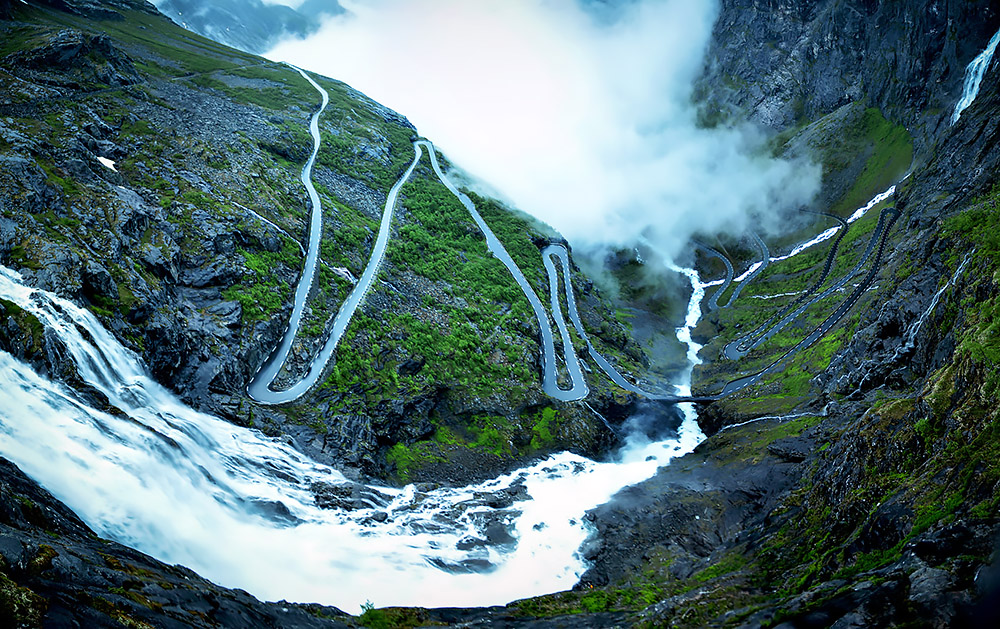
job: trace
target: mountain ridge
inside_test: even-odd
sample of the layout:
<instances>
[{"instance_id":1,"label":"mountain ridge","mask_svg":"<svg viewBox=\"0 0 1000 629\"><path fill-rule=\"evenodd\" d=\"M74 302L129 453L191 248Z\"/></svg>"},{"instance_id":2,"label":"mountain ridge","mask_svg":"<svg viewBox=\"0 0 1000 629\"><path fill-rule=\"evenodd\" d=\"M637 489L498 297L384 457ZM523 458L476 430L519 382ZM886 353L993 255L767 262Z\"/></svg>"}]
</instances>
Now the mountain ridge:
<instances>
[{"instance_id":1,"label":"mountain ridge","mask_svg":"<svg viewBox=\"0 0 1000 629\"><path fill-rule=\"evenodd\" d=\"M699 423L710 436L698 449L589 514L598 536L585 550L593 566L575 590L481 610L370 609L357 620L329 607L266 605L200 581L171 595L156 576L173 570L122 547L94 556L92 535L46 492L4 465L4 540L0 613L31 626L49 611L103 625L132 622L222 623L281 622L303 626L456 624L701 626L858 626L889 623L941 626L984 621L991 610L972 606L991 594L990 565L998 532L996 446L996 237L1000 67L992 63L977 99L953 127L947 124L962 77L960 58L972 57L1000 24L988 3L905 2L879 8L869 3L818 0L810 3L724 2L698 92L706 125L744 118L775 128L774 153L808 152L824 164L823 209L846 215L893 182L898 220L874 286L831 332L773 377L700 410ZM481 246L437 248L441 233L463 238L462 212L424 164L410 194L385 291L375 295L331 386L302 407L275 413L233 401L281 332L282 292L295 283L305 204L295 178L314 96L281 69L174 30L175 49L149 35L148 4L131 0L104 3L65 1L79 14L104 21L110 40L54 13L31 14L47 27L4 24L3 70L22 82L5 85L0 134L8 193L0 226L1 261L20 267L30 282L86 303L119 338L143 354L156 376L202 408L285 437L319 460L340 461L364 475L460 483L511 469L526 459L567 446L591 455L608 451L617 436L598 418L621 422L641 401L610 386L596 392L596 413L546 401L530 368L509 380L501 374L538 356L537 331L513 317L503 333L515 341L491 363L433 345L444 361L408 350L398 330L417 337L440 329L462 330L474 344L485 319L518 301L482 267L468 277L449 274L458 255L489 263ZM325 129L323 144L335 148L315 176L333 227L324 235L350 253L329 260L327 283L340 291L311 302L316 309L336 303L363 261L363 246L416 131L403 118L366 101L345 85L320 78L341 103L366 112ZM747 284L735 305L706 312L697 332L706 343L695 383L705 387L745 375L791 346L833 307L816 308L740 364L724 360L723 347L795 297L781 294L821 274L826 252L820 249L773 264ZM107 404L74 375L58 343L14 304L2 303L3 349L84 391L96 408ZM630 303L601 298L581 273L571 280L597 336L616 361L638 374L649 360L612 311ZM538 290L543 290L540 246L552 238L485 199L473 197ZM857 260L886 202L844 230L831 274L837 278ZM311 339L297 348L289 378L304 367L323 334L322 316L314 316ZM741 266L757 254L747 244L721 238L718 245ZM64 69L42 60L33 70L21 50L48 61L48 51L74 51ZM98 201L113 229L102 232L79 199ZM96 244L121 252L131 266L118 269L92 250ZM400 397L398 381L422 374L424 388ZM646 258L612 268L624 285ZM44 108L52 97L83 106L67 113ZM464 321L455 315L483 303L492 305ZM470 364L487 383L462 382ZM701 257L698 268L710 275L718 263ZM772 42L748 57L746 42ZM115 578L93 583L94 574L110 568ZM109 107L108 95L127 99L128 107ZM444 209L443 220L421 211L430 205ZM411 317L376 318L403 307ZM218 193L254 190L253 200ZM0 15L26 11L0 2ZM181 130L185 140L168 139L167 128ZM419 255L435 263L408 268ZM46 529L64 537L45 544ZM158 301L152 287L171 286ZM119 191L96 198L90 190Z\"/></svg>"}]
</instances>

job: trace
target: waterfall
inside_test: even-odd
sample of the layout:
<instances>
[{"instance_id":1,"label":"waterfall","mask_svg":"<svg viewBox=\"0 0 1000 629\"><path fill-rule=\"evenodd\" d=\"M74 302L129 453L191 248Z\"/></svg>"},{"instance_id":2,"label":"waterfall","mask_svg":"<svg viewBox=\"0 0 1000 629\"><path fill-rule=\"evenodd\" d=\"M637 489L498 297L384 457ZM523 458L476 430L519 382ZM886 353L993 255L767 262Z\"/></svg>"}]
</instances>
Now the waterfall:
<instances>
[{"instance_id":1,"label":"waterfall","mask_svg":"<svg viewBox=\"0 0 1000 629\"><path fill-rule=\"evenodd\" d=\"M26 286L18 273L0 266L0 295L38 318L48 334L64 344L81 378L108 397L110 408L92 408L76 390L40 376L29 366L0 351L0 452L66 504L99 533L168 562L182 564L223 585L242 588L263 599L320 602L355 611L368 599L378 605L485 606L571 588L588 567L579 550L592 531L583 516L622 488L651 477L658 467L692 450L703 438L689 404L677 435L657 442L636 435L611 461L597 462L563 451L530 466L480 484L423 491L412 485L404 488L370 487L371 503L356 510L318 508L310 488L317 481L335 485L349 483L338 471L314 462L279 441L189 408L149 376L138 357L117 342L88 311L45 291ZM695 288L680 337L688 339L689 356L697 361L697 345L689 340L690 328L697 323L703 291L693 270L683 270ZM492 506L481 497L506 490L521 497L508 506ZM690 372L679 388L690 391Z\"/></svg>"},{"instance_id":2,"label":"waterfall","mask_svg":"<svg viewBox=\"0 0 1000 629\"><path fill-rule=\"evenodd\" d=\"M957 104L951 119L951 124L955 124L960 117L961 113L973 103L979 91L982 80L988 68L997 47L1000 42L1000 29L990 40L986 48L972 60L966 69L962 95Z\"/></svg>"}]
</instances>

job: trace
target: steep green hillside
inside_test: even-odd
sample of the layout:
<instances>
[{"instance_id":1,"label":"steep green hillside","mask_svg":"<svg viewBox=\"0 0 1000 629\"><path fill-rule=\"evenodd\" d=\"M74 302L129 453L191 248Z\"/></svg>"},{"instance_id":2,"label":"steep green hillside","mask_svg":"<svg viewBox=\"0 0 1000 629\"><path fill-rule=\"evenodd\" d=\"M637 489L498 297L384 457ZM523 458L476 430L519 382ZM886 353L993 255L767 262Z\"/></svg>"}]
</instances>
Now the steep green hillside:
<instances>
[{"instance_id":1,"label":"steep green hillside","mask_svg":"<svg viewBox=\"0 0 1000 629\"><path fill-rule=\"evenodd\" d=\"M295 69L225 47L179 28L140 2L120 2L107 9L82 6L69 12L37 5L16 6L2 28L0 115L3 228L0 261L26 273L34 284L83 302L125 343L143 355L156 377L197 406L272 434L290 434L299 446L317 458L399 481L422 477L420 470L431 462L455 479L489 473L559 447L597 454L616 438L592 409L580 404L555 404L541 394L538 330L524 297L505 268L489 254L470 216L423 162L403 189L385 264L318 387L297 402L277 408L256 405L245 395L246 384L282 334L304 260L310 205L298 175L313 146L307 124L321 97ZM321 146L313 176L324 209L320 266L301 329L277 386L298 381L325 339L334 314L366 266L388 192L413 159L416 132L406 119L334 80L317 77L332 99L320 120ZM527 220L490 200L477 198L478 207L544 299L547 288L539 249L547 240ZM628 373L640 373L644 358L602 299L577 275L578 293L592 295L581 303L599 346ZM635 399L596 377L591 407L615 419Z\"/></svg>"},{"instance_id":2,"label":"steep green hillside","mask_svg":"<svg viewBox=\"0 0 1000 629\"><path fill-rule=\"evenodd\" d=\"M822 166L821 194L779 234L765 234L773 256L830 227L841 226L837 236L766 268L727 306L737 287L711 288L695 338L704 344L692 387L707 396L766 369L763 376L735 394L697 405L706 441L586 515L595 535L581 549L590 566L575 589L484 609L366 609L358 618L321 605L266 604L102 539L12 465L0 460L0 538L0 624L27 626L73 621L86 626L313 626L748 627L994 626L1000 528L1000 63L990 65L975 103L951 124L966 65L1000 26L1000 17L989 0L873 3L859 0L723 0L696 92L703 125L745 121L771 130L773 154L811 159ZM557 403L542 392L539 331L527 301L462 206L434 175L426 155L403 188L384 264L318 386L296 403L275 407L252 403L245 386L284 332L303 261L310 207L298 175L312 148L307 124L320 96L294 69L226 48L171 25L141 0L49 0L29 4L0 1L0 262L21 271L27 282L82 303L149 365L155 376L197 407L276 436L364 481L449 483L495 475L557 448L605 455L618 439L615 428L643 402L591 372L587 403ZM406 119L332 79L316 77L332 98L319 123L323 143L313 176L324 210L320 270L280 385L300 379L325 337L334 315L368 262L388 191L411 162L418 133ZM668 340L689 288L652 282L646 252L625 250L588 264L610 272L613 298L607 300L579 268L571 278L591 340L630 377L664 379L677 367L678 344ZM98 408L116 412L76 375L35 316L0 299L0 348L70 386ZM549 298L540 251L554 235L521 214L469 193L543 302ZM753 241L705 236L741 272L757 260ZM724 263L702 252L695 257L701 277L721 277ZM844 219L893 184L897 190L847 227Z\"/></svg>"}]
</instances>

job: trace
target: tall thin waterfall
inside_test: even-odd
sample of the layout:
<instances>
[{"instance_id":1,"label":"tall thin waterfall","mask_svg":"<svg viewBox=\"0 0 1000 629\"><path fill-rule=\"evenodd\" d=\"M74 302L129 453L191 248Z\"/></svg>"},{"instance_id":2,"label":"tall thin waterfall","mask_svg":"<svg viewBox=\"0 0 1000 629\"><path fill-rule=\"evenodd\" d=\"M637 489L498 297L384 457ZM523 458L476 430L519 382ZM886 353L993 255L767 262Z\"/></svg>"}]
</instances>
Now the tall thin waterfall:
<instances>
[{"instance_id":1,"label":"tall thin waterfall","mask_svg":"<svg viewBox=\"0 0 1000 629\"><path fill-rule=\"evenodd\" d=\"M967 66L962 96L956 105L950 124L955 124L959 119L962 112L972 104L977 96L984 76L1000 41L1000 29L989 42L986 48Z\"/></svg>"}]
</instances>

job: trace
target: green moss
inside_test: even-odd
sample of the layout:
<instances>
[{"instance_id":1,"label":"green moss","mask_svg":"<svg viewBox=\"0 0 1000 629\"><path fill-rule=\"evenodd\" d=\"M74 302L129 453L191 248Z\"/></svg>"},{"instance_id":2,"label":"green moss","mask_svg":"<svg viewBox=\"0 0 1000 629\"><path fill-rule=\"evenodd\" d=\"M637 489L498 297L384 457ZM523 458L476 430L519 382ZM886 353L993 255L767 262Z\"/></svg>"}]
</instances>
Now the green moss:
<instances>
[{"instance_id":1,"label":"green moss","mask_svg":"<svg viewBox=\"0 0 1000 629\"><path fill-rule=\"evenodd\" d=\"M74 198L79 196L81 192L80 186L74 181L59 170L53 165L43 160L37 162L45 172L50 183L58 187L67 198Z\"/></svg>"},{"instance_id":2,"label":"green moss","mask_svg":"<svg viewBox=\"0 0 1000 629\"><path fill-rule=\"evenodd\" d=\"M396 475L402 483L410 482L412 473L432 463L439 462L447 462L446 458L440 454L435 444L431 442L421 442L408 446L402 443L395 444L389 451L386 457L386 462L395 467Z\"/></svg>"},{"instance_id":3,"label":"green moss","mask_svg":"<svg viewBox=\"0 0 1000 629\"><path fill-rule=\"evenodd\" d=\"M500 457L510 456L512 452L510 423L506 418L497 416L477 416L473 417L469 430L474 435L474 439L470 445L471 449L479 449Z\"/></svg>"},{"instance_id":4,"label":"green moss","mask_svg":"<svg viewBox=\"0 0 1000 629\"><path fill-rule=\"evenodd\" d=\"M558 417L558 413L553 407L545 407L536 416L536 420L532 430L532 438L530 444L531 449L537 451L550 447L555 441L554 433L558 426L559 421Z\"/></svg>"},{"instance_id":5,"label":"green moss","mask_svg":"<svg viewBox=\"0 0 1000 629\"><path fill-rule=\"evenodd\" d=\"M253 251L245 249L239 250L250 273L244 276L242 283L228 287L222 291L223 298L230 301L241 303L243 320L249 322L268 319L280 310L291 295L291 289L285 281L276 278L275 273L280 268L296 268L300 265L301 252L292 240L285 238L281 251L275 252L260 250Z\"/></svg>"},{"instance_id":6,"label":"green moss","mask_svg":"<svg viewBox=\"0 0 1000 629\"><path fill-rule=\"evenodd\" d=\"M900 398L896 399L888 399L879 401L872 409L883 417L895 421L900 420L914 410L914 400L907 398Z\"/></svg>"},{"instance_id":7,"label":"green moss","mask_svg":"<svg viewBox=\"0 0 1000 629\"><path fill-rule=\"evenodd\" d=\"M465 191L487 224L504 246L524 275L538 291L547 285L541 253L532 236L555 237L559 235L549 226L526 214L505 207L495 200L480 196L471 191Z\"/></svg>"},{"instance_id":8,"label":"green moss","mask_svg":"<svg viewBox=\"0 0 1000 629\"><path fill-rule=\"evenodd\" d=\"M860 175L850 189L832 208L833 213L847 215L898 180L909 170L913 157L913 145L912 138L906 128L888 121L877 108L867 108L856 127L848 132L855 133L859 140L871 144L873 150Z\"/></svg>"},{"instance_id":9,"label":"green moss","mask_svg":"<svg viewBox=\"0 0 1000 629\"><path fill-rule=\"evenodd\" d=\"M727 553L721 558L711 563L709 566L693 575L693 579L699 583L703 583L740 570L744 568L748 562L745 554L741 551Z\"/></svg>"},{"instance_id":10,"label":"green moss","mask_svg":"<svg viewBox=\"0 0 1000 629\"><path fill-rule=\"evenodd\" d=\"M215 199L201 191L196 189L189 189L181 194L181 199L201 209L216 211L220 209L220 203Z\"/></svg>"},{"instance_id":11,"label":"green moss","mask_svg":"<svg viewBox=\"0 0 1000 629\"><path fill-rule=\"evenodd\" d=\"M80 597L84 602L95 610L108 616L127 629L154 629L152 625L136 619L129 614L127 610L102 596L91 596L85 593L81 593Z\"/></svg>"},{"instance_id":12,"label":"green moss","mask_svg":"<svg viewBox=\"0 0 1000 629\"><path fill-rule=\"evenodd\" d=\"M22 26L8 26L3 29L3 36L0 40L0 57L6 56L12 53L24 50L28 50L39 47L49 40L57 32L44 27L33 25L24 25Z\"/></svg>"},{"instance_id":13,"label":"green moss","mask_svg":"<svg viewBox=\"0 0 1000 629\"><path fill-rule=\"evenodd\" d=\"M358 619L361 626L371 629L406 629L428 625L426 614L423 610L408 608L375 608L370 600L361 606L362 612Z\"/></svg>"},{"instance_id":14,"label":"green moss","mask_svg":"<svg viewBox=\"0 0 1000 629\"><path fill-rule=\"evenodd\" d=\"M780 155L791 145L788 141L802 133L815 157L823 166L824 183L841 181L847 175L854 177L848 189L838 198L830 199L830 212L845 216L864 204L876 194L885 190L904 175L912 164L913 152L912 138L906 129L887 120L877 108L865 106L864 101L857 101L809 124L801 124L782 133L773 140L774 153ZM863 167L858 168L860 160L864 160Z\"/></svg>"},{"instance_id":15,"label":"green moss","mask_svg":"<svg viewBox=\"0 0 1000 629\"><path fill-rule=\"evenodd\" d=\"M953 247L951 259L952 266L957 266L957 260L961 259L968 250L965 245L972 245L976 248L975 261L990 271L996 270L1000 265L1000 183L996 183L988 192L973 199L966 210L946 219L942 231L944 237L961 241L964 245Z\"/></svg>"},{"instance_id":16,"label":"green moss","mask_svg":"<svg viewBox=\"0 0 1000 629\"><path fill-rule=\"evenodd\" d=\"M284 305L286 298L291 292L286 282L273 281L247 285L237 284L222 290L222 296L225 300L239 302L242 308L242 317L244 321L251 322L269 319Z\"/></svg>"},{"instance_id":17,"label":"green moss","mask_svg":"<svg viewBox=\"0 0 1000 629\"><path fill-rule=\"evenodd\" d=\"M36 316L24 310L16 304L7 300L0 298L0 317L13 319L15 323L27 336L30 341L30 345L27 349L30 355L42 350L44 334L44 326Z\"/></svg>"},{"instance_id":18,"label":"green moss","mask_svg":"<svg viewBox=\"0 0 1000 629\"><path fill-rule=\"evenodd\" d=\"M597 590L588 593L581 597L579 602L581 607L588 612L595 613L607 611L610 607L614 599L610 593L602 590Z\"/></svg>"},{"instance_id":19,"label":"green moss","mask_svg":"<svg viewBox=\"0 0 1000 629\"><path fill-rule=\"evenodd\" d=\"M28 562L27 571L31 574L36 576L52 568L52 561L60 554L52 547L45 544L40 544L33 558Z\"/></svg>"},{"instance_id":20,"label":"green moss","mask_svg":"<svg viewBox=\"0 0 1000 629\"><path fill-rule=\"evenodd\" d=\"M510 607L518 617L548 617L572 615L587 613L616 612L632 612L640 610L663 598L664 590L652 584L645 584L640 586L612 588L596 588L585 591L562 592L513 602Z\"/></svg>"},{"instance_id":21,"label":"green moss","mask_svg":"<svg viewBox=\"0 0 1000 629\"><path fill-rule=\"evenodd\" d=\"M7 576L4 572L0 571L0 625L7 627L39 627L47 608L46 600L28 588L21 587Z\"/></svg>"},{"instance_id":22,"label":"green moss","mask_svg":"<svg viewBox=\"0 0 1000 629\"><path fill-rule=\"evenodd\" d=\"M156 612L162 612L163 605L153 601L139 592L121 587L113 587L108 590L109 593L124 597L139 605ZM126 582L129 584L136 582Z\"/></svg>"}]
</instances>

